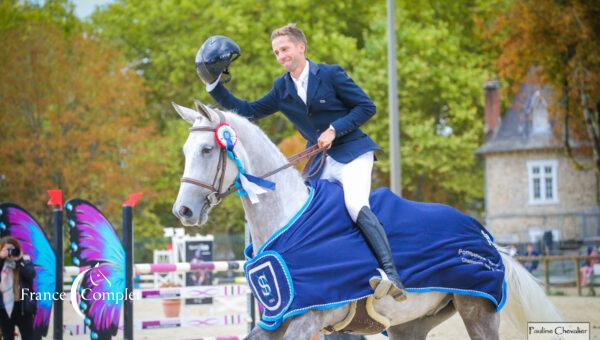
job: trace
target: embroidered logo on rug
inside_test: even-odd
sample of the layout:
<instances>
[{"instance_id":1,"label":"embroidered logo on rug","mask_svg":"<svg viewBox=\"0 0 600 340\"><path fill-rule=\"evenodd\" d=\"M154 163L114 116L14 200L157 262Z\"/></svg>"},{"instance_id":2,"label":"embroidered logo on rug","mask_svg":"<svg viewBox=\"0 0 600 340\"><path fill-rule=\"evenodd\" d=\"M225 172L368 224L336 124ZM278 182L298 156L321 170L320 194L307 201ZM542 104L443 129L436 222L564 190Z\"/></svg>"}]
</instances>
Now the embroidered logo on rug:
<instances>
[{"instance_id":1,"label":"embroidered logo on rug","mask_svg":"<svg viewBox=\"0 0 600 340\"><path fill-rule=\"evenodd\" d=\"M269 321L278 319L281 315L287 311L293 299L294 294L292 281L287 267L279 254L273 251L268 251L247 262L244 269L249 283L254 295L264 307L263 320Z\"/></svg>"}]
</instances>

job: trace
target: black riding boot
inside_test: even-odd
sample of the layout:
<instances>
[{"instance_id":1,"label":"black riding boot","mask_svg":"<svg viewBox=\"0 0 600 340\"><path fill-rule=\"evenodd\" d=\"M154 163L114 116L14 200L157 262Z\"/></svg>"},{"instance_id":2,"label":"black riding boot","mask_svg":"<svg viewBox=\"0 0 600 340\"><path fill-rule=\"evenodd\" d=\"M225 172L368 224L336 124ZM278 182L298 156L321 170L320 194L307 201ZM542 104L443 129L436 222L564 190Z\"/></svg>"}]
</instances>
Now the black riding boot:
<instances>
[{"instance_id":1,"label":"black riding boot","mask_svg":"<svg viewBox=\"0 0 600 340\"><path fill-rule=\"evenodd\" d=\"M356 224L367 242L387 277L391 283L388 294L398 301L402 301L406 299L404 288L393 260L390 246L384 229L376 216L369 207L365 206L360 209L357 219ZM375 289L381 280L386 278L375 278L369 281L374 289Z\"/></svg>"}]
</instances>

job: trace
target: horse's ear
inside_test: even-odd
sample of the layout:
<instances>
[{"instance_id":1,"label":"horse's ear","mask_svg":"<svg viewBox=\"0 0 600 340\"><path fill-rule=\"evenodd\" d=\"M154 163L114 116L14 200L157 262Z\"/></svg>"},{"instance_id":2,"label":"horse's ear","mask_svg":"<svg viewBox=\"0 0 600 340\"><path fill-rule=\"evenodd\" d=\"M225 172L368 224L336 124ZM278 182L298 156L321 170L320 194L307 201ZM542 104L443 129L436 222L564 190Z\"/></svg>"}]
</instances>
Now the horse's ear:
<instances>
[{"instance_id":1,"label":"horse's ear","mask_svg":"<svg viewBox=\"0 0 600 340\"><path fill-rule=\"evenodd\" d=\"M185 107L179 105L173 102L172 103L172 104L175 109L182 118L188 122L193 125L196 120L196 119L200 118L200 114L196 111L192 109Z\"/></svg>"},{"instance_id":2,"label":"horse's ear","mask_svg":"<svg viewBox=\"0 0 600 340\"><path fill-rule=\"evenodd\" d=\"M210 111L201 101L194 99L194 102L196 110L205 117L211 122L213 121Z\"/></svg>"}]
</instances>

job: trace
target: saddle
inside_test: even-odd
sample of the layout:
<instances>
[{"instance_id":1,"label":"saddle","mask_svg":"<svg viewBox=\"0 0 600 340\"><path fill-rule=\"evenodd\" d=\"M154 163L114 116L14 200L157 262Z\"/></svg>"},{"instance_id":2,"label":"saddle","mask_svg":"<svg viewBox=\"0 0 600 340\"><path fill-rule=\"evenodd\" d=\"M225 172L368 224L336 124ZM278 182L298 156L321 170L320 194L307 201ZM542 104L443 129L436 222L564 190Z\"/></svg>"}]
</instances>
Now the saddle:
<instances>
[{"instance_id":1,"label":"saddle","mask_svg":"<svg viewBox=\"0 0 600 340\"><path fill-rule=\"evenodd\" d=\"M328 335L334 332L356 335L372 335L381 333L389 327L391 323L391 320L380 314L374 308L373 303L375 300L374 296L369 296L359 300L351 302L349 311L344 319L334 325L323 328L322 331L324 334Z\"/></svg>"}]
</instances>

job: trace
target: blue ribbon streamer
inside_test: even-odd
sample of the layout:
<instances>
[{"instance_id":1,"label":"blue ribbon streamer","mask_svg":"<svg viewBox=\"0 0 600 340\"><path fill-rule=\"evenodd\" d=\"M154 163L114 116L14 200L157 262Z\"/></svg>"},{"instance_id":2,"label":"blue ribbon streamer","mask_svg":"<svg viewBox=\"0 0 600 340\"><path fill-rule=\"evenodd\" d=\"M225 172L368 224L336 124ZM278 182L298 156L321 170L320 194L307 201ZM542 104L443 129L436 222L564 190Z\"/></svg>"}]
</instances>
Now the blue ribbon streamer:
<instances>
[{"instance_id":1,"label":"blue ribbon streamer","mask_svg":"<svg viewBox=\"0 0 600 340\"><path fill-rule=\"evenodd\" d=\"M235 162L238 168L238 174L234 182L234 187L239 190L238 193L238 197L247 196L248 194L242 185L240 180L240 176L244 176L248 181L270 190L275 190L276 185L274 182L254 176L250 174L246 173L245 169L242 164L240 159L236 156L233 150L234 144L232 140L229 131L224 131L223 136L226 142L226 148L228 156L231 159Z\"/></svg>"},{"instance_id":2,"label":"blue ribbon streamer","mask_svg":"<svg viewBox=\"0 0 600 340\"><path fill-rule=\"evenodd\" d=\"M266 180L262 178L258 177L246 173L242 175L246 177L249 181L267 189L274 190L276 185L274 182Z\"/></svg>"}]
</instances>

